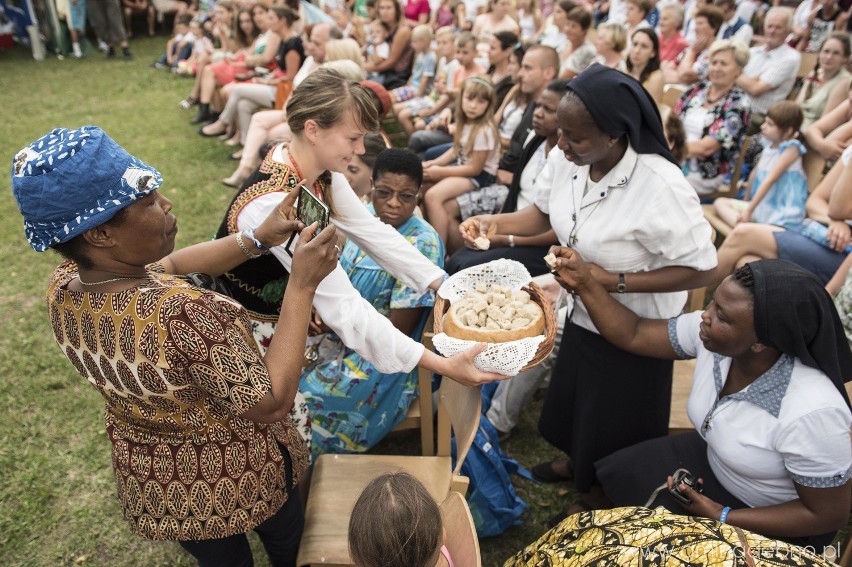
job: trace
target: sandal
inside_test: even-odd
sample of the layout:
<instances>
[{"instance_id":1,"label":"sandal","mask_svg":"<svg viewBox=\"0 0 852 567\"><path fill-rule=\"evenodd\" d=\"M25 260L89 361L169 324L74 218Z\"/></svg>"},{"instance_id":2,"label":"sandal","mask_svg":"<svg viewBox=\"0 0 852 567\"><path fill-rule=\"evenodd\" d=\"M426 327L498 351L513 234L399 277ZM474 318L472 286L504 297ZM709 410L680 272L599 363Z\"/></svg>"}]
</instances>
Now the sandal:
<instances>
[{"instance_id":1,"label":"sandal","mask_svg":"<svg viewBox=\"0 0 852 567\"><path fill-rule=\"evenodd\" d=\"M542 483L547 483L568 482L573 481L573 471L571 467L570 461L566 462L569 472L568 476L557 472L552 467L556 463L566 459L562 458L538 464L531 468L531 472L534 479Z\"/></svg>"},{"instance_id":2,"label":"sandal","mask_svg":"<svg viewBox=\"0 0 852 567\"><path fill-rule=\"evenodd\" d=\"M229 155L229 160L240 161L242 158L243 150L242 149Z\"/></svg>"},{"instance_id":3,"label":"sandal","mask_svg":"<svg viewBox=\"0 0 852 567\"><path fill-rule=\"evenodd\" d=\"M178 104L181 109L187 110L199 104L199 99L189 96L183 100Z\"/></svg>"}]
</instances>

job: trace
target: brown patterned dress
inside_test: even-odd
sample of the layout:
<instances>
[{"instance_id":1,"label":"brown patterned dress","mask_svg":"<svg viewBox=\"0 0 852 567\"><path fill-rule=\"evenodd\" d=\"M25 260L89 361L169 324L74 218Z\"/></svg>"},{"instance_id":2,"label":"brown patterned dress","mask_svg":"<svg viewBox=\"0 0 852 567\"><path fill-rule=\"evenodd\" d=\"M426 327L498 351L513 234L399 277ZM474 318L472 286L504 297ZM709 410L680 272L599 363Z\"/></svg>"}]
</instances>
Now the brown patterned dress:
<instances>
[{"instance_id":1,"label":"brown patterned dress","mask_svg":"<svg viewBox=\"0 0 852 567\"><path fill-rule=\"evenodd\" d=\"M278 444L285 446L293 462L293 484L297 484L307 467L307 448L288 418L275 424L256 423L239 416L260 401L271 388L270 379L252 335L250 322L244 309L232 299L192 286L176 276L150 273L150 279L131 289L114 293L73 292L65 287L78 274L75 264L66 261L55 270L47 293L48 308L55 338L72 365L104 396L106 430L112 443L112 460L122 509L135 534L154 540L200 540L221 538L249 531L276 513L288 498L283 459Z\"/></svg>"}]
</instances>

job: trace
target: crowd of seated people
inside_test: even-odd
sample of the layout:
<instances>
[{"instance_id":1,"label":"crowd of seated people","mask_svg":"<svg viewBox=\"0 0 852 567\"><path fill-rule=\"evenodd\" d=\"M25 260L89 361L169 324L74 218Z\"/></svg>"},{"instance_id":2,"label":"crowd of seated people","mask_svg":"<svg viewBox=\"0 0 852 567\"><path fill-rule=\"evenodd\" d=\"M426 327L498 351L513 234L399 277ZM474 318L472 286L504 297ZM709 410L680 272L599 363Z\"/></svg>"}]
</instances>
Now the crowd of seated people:
<instances>
[{"instance_id":1,"label":"crowd of seated people","mask_svg":"<svg viewBox=\"0 0 852 567\"><path fill-rule=\"evenodd\" d=\"M496 0L484 3L439 2L430 11L424 2L379 0L362 7L328 3L334 22L306 25L301 35L308 58L298 71L279 69L282 80L292 88L328 61L328 44L341 36L359 42L359 62L370 80L386 89L393 109L384 126L397 124L408 148L423 160L423 185L416 212L434 227L444 248L449 272L503 257L521 260L534 275L551 271L540 259L552 244L563 243L558 230L494 234L490 251L469 249L464 234L468 219L501 213L516 214L536 205L543 172L557 152L586 164L579 150L565 150L567 132L558 126L557 115L566 87L593 65L615 69L643 87L654 117L666 117L667 130L684 141L664 140L657 153L676 163L696 199L715 194L737 172L744 180L718 208L735 228L710 270L701 258L701 277L665 276L655 285L638 284L637 294L716 284L750 259L778 257L797 260L792 253L780 254L772 239L782 229L798 241L805 220L827 223L830 240L846 225L823 212L812 213L810 202L823 194L836 175L833 171L806 204L802 155L814 150L836 160L848 141L849 35L838 26L817 38L814 31L816 65L800 75L801 51L814 42L794 41L794 11L777 7L746 10L731 0L682 4L633 0L599 5L563 0L545 6ZM243 188L267 151L291 140L285 108L248 113L235 122L232 97L255 86L216 86L224 116L202 128L204 135L235 135L244 146L239 167L224 184ZM834 239L821 255L802 253L800 263L827 282L842 263L848 238ZM571 458L547 463L535 471L548 481L575 477ZM361 450L375 442L361 431L360 442L333 443L334 434L323 428L325 450ZM353 176L353 187L368 203L375 190L364 175L370 167L356 157L351 168L361 172L364 182ZM740 149L751 134L754 148L748 159L741 159ZM815 258L834 254L839 258L814 267ZM596 503L593 472L587 504ZM266 104L273 103L273 92L264 83ZM673 87L683 94L678 98L663 95ZM601 131L609 135L613 127L598 121ZM628 443L613 440L608 453ZM572 458L571 443L557 443ZM331 410L315 410L318 418ZM570 83L551 83L560 77ZM756 240L753 233L770 235Z\"/></svg>"},{"instance_id":2,"label":"crowd of seated people","mask_svg":"<svg viewBox=\"0 0 852 567\"><path fill-rule=\"evenodd\" d=\"M847 448L827 460L798 449L820 433L836 437L852 421L842 385L851 353L789 344L760 318L781 292L761 283L768 273L801 280L802 290L825 286L838 301L807 340L830 342L852 326L848 253L852 250L852 197L848 191L852 106L848 17L820 2L804 19L791 8L728 0L592 2L368 0L318 2L326 17L309 21L300 2L252 3L221 0L206 18L193 9L180 10L161 64L197 78L181 109L198 111L192 121L202 136L222 139L239 166L222 184L237 190L218 235L239 233L268 214L276 172L286 171L287 192L306 179L328 205L340 230L340 266L317 291L311 328L319 358L301 375L293 416L314 457L325 452L366 452L403 418L417 393L414 348L435 293L373 239L393 232L416 246L424 257L417 270L451 273L499 258L517 259L552 292L561 286L575 297L552 372L538 429L560 455L531 469L540 482L574 482L582 497L553 517L636 501L615 469L636 451L670 451L671 447L641 445L667 433L671 396L672 358L699 357L701 382L690 399L690 417L704 428L688 448L714 476L710 495L681 510L792 541L825 542L848 518L852 456ZM765 452L754 465L771 469L772 479L751 478L728 460L747 451L721 435L738 427L732 415L706 425L723 408L750 402L761 420L783 419L772 435L756 441ZM372 120L324 113L299 87L336 81L369 100L382 127L364 137ZM826 414L800 430L780 382L801 389L806 378L818 386ZM269 272L230 270L231 284L258 289L249 306L288 275L293 261L276 255ZM732 230L716 250L702 208L735 178L741 179L713 209ZM717 294L704 313L681 316L687 290L706 287ZM353 316L331 308L335 301L357 302L371 334L357 338L345 327ZM259 345L270 342L281 298L252 328ZM820 314L833 304L817 289L800 300ZM762 385L780 389L770 408L748 392ZM640 492L667 480L656 476L633 480ZM551 246L561 246L556 270L543 262ZM817 155L826 167L815 174L803 164ZM491 250L478 250L472 242L481 234L490 237ZM382 332L390 334L390 355L379 355ZM371 216L388 225L379 229L366 223Z\"/></svg>"}]
</instances>

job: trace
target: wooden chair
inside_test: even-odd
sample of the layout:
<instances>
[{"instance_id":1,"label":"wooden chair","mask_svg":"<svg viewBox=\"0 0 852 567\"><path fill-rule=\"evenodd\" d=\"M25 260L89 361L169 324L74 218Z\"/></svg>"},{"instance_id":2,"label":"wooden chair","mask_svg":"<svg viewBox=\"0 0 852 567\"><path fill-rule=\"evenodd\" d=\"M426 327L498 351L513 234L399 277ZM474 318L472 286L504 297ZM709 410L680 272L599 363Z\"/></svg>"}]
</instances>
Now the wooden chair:
<instances>
[{"instance_id":1,"label":"wooden chair","mask_svg":"<svg viewBox=\"0 0 852 567\"><path fill-rule=\"evenodd\" d=\"M818 53L800 52L800 65L797 74L797 78L802 78L806 77L812 73L818 61Z\"/></svg>"},{"instance_id":2,"label":"wooden chair","mask_svg":"<svg viewBox=\"0 0 852 567\"><path fill-rule=\"evenodd\" d=\"M694 428L687 414L686 407L689 394L691 390L695 364L695 359L690 359L686 360L678 360L674 362L671 406L669 424L669 435L674 434L681 433L692 430Z\"/></svg>"},{"instance_id":3,"label":"wooden chair","mask_svg":"<svg viewBox=\"0 0 852 567\"><path fill-rule=\"evenodd\" d=\"M732 174L730 184L721 185L716 191L708 195L703 195L701 200L714 199L721 197L732 197L736 195L736 189L740 181L744 160L751 143L751 137L746 136L740 149L740 152ZM705 218L711 225L715 231L716 235L714 241L718 248L731 231L733 227L724 222L716 213L712 204L703 204L702 208Z\"/></svg>"},{"instance_id":4,"label":"wooden chair","mask_svg":"<svg viewBox=\"0 0 852 567\"><path fill-rule=\"evenodd\" d=\"M419 479L438 502L443 502L451 490L465 494L469 479L460 475L460 469L478 429L481 410L481 395L479 387L467 387L445 377L439 390L438 433L438 454L434 457L374 455L322 455L315 461L305 513L306 519L297 560L299 567L313 566L351 566L348 549L348 522L354 504L366 485L375 477L386 472L404 470ZM456 466L452 469L450 453L450 429L455 433L457 448Z\"/></svg>"},{"instance_id":5,"label":"wooden chair","mask_svg":"<svg viewBox=\"0 0 852 567\"><path fill-rule=\"evenodd\" d=\"M282 80L276 87L276 91L275 100L273 108L276 110L280 110L284 108L289 97L292 92L293 88L292 82L289 80Z\"/></svg>"},{"instance_id":6,"label":"wooden chair","mask_svg":"<svg viewBox=\"0 0 852 567\"><path fill-rule=\"evenodd\" d=\"M482 567L478 540L472 516L466 500L459 492L451 492L440 506L446 535L445 545L455 565L469 567Z\"/></svg>"},{"instance_id":7,"label":"wooden chair","mask_svg":"<svg viewBox=\"0 0 852 567\"><path fill-rule=\"evenodd\" d=\"M675 84L667 84L665 88L660 106L667 106L672 109L674 109L675 105L686 90L684 86Z\"/></svg>"},{"instance_id":8,"label":"wooden chair","mask_svg":"<svg viewBox=\"0 0 852 567\"><path fill-rule=\"evenodd\" d=\"M419 429L421 438L421 455L426 456L433 456L435 452L434 425L434 410L432 394L432 371L419 367L418 372L418 397L412 401L406 418L392 430L394 432L413 429ZM432 339L434 335L433 330L433 320L430 313L421 336L421 342L427 350L433 350Z\"/></svg>"},{"instance_id":9,"label":"wooden chair","mask_svg":"<svg viewBox=\"0 0 852 567\"><path fill-rule=\"evenodd\" d=\"M745 136L743 142L740 147L738 158L731 176L730 184L726 184L720 185L716 191L710 194L701 196L702 200L713 199L720 197L730 197L736 194L742 171L743 163L751 144L751 137Z\"/></svg>"},{"instance_id":10,"label":"wooden chair","mask_svg":"<svg viewBox=\"0 0 852 567\"><path fill-rule=\"evenodd\" d=\"M800 65L798 69L795 82L788 95L787 100L795 101L799 96L800 92L804 85L806 77L812 73L817 63L818 53L812 53L800 52Z\"/></svg>"},{"instance_id":11,"label":"wooden chair","mask_svg":"<svg viewBox=\"0 0 852 567\"><path fill-rule=\"evenodd\" d=\"M826 160L816 151L809 149L802 159L803 167L808 184L808 191L812 193L822 179L826 163Z\"/></svg>"}]
</instances>

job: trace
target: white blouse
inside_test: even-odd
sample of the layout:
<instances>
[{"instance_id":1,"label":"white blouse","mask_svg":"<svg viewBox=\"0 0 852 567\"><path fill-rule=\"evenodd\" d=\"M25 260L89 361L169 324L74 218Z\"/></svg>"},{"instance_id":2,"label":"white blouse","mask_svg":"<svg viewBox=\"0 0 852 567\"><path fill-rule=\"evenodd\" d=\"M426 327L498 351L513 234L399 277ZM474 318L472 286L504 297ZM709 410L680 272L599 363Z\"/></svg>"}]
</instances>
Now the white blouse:
<instances>
[{"instance_id":1,"label":"white blouse","mask_svg":"<svg viewBox=\"0 0 852 567\"><path fill-rule=\"evenodd\" d=\"M590 166L578 166L567 160L558 146L554 147L538 180L539 190L535 204L542 212L550 216L550 223L562 245L575 247L586 261L595 263L610 273L636 273L674 266L687 267L706 272L716 266L716 251L711 240L711 228L703 216L698 197L677 166L659 155L637 154L629 145L623 157L587 194L583 194ZM688 292L631 293L627 293L613 294L614 298L641 317L667 319L681 312ZM573 315L573 323L593 332L597 332L581 300L577 298Z\"/></svg>"},{"instance_id":2,"label":"white blouse","mask_svg":"<svg viewBox=\"0 0 852 567\"><path fill-rule=\"evenodd\" d=\"M395 328L388 318L378 313L355 289L339 264L317 287L313 305L320 317L341 339L343 343L365 357L384 373L408 372L416 366L423 353L423 346ZM332 197L335 212L330 221L346 236L353 241L384 269L419 292L425 292L433 281L444 276L445 272L424 256L396 230L370 214L354 192L342 174L334 172L332 176ZM284 193L274 193L261 196L249 202L238 215L237 222L239 230L258 226L284 198ZM293 260L282 245L273 248L272 252L289 273ZM280 145L272 156L281 162Z\"/></svg>"}]
</instances>

